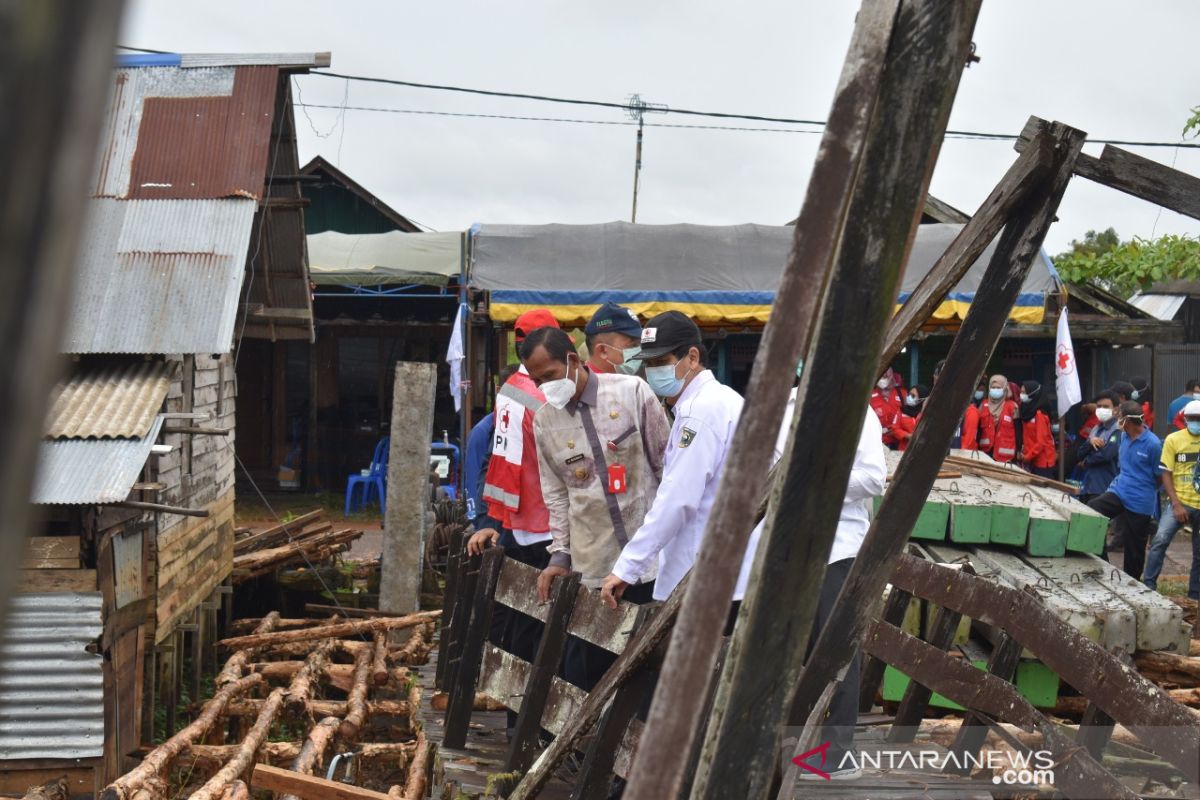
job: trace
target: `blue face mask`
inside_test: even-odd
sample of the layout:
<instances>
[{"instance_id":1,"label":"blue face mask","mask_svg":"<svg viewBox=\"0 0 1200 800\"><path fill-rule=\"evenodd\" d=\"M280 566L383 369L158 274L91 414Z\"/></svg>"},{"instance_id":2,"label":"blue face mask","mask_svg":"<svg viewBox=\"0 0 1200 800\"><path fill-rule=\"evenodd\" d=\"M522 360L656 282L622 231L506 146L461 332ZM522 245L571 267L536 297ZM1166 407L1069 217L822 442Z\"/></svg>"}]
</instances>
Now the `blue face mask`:
<instances>
[{"instance_id":1,"label":"blue face mask","mask_svg":"<svg viewBox=\"0 0 1200 800\"><path fill-rule=\"evenodd\" d=\"M1200 420L1188 420L1186 423L1187 429L1190 434L1194 436L1200 436Z\"/></svg>"},{"instance_id":2,"label":"blue face mask","mask_svg":"<svg viewBox=\"0 0 1200 800\"><path fill-rule=\"evenodd\" d=\"M974 399L976 402L981 401L984 397L986 393L982 390L976 390L974 393Z\"/></svg>"},{"instance_id":3,"label":"blue face mask","mask_svg":"<svg viewBox=\"0 0 1200 800\"><path fill-rule=\"evenodd\" d=\"M1130 394L1130 398L1135 401L1140 399L1140 392L1135 388Z\"/></svg>"},{"instance_id":4,"label":"blue face mask","mask_svg":"<svg viewBox=\"0 0 1200 800\"><path fill-rule=\"evenodd\" d=\"M1002 388L996 388L994 387L989 389L989 397L994 400L998 400L1003 399L1006 391Z\"/></svg>"},{"instance_id":5,"label":"blue face mask","mask_svg":"<svg viewBox=\"0 0 1200 800\"><path fill-rule=\"evenodd\" d=\"M671 364L646 368L646 380L655 394L660 397L665 398L675 397L682 392L686 378L677 377L675 373L676 364Z\"/></svg>"}]
</instances>

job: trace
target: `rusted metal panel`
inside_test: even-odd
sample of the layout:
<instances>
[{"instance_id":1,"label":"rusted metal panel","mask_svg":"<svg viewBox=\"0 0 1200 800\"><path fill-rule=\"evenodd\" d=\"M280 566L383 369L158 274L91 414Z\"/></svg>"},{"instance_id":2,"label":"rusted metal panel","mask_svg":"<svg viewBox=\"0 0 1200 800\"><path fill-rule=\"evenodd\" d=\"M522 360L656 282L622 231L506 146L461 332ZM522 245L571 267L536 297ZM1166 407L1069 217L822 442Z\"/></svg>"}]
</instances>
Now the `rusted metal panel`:
<instances>
[{"instance_id":1,"label":"rusted metal panel","mask_svg":"<svg viewBox=\"0 0 1200 800\"><path fill-rule=\"evenodd\" d=\"M44 441L40 445L31 501L36 504L98 504L119 502L126 499L141 471L159 434L163 419L158 416L146 436L140 439L111 439L107 440L83 439Z\"/></svg>"},{"instance_id":2,"label":"rusted metal panel","mask_svg":"<svg viewBox=\"0 0 1200 800\"><path fill-rule=\"evenodd\" d=\"M81 263L68 315L68 328L62 350L67 353L221 353L230 351L256 203L249 199L211 200L129 201L100 198L92 200L92 214L83 246Z\"/></svg>"},{"instance_id":3,"label":"rusted metal panel","mask_svg":"<svg viewBox=\"0 0 1200 800\"><path fill-rule=\"evenodd\" d=\"M100 592L13 595L9 608L6 628L0 638L0 760L51 758L62 759L100 757L103 749L104 727L102 656L89 653L86 648L103 633Z\"/></svg>"},{"instance_id":4,"label":"rusted metal panel","mask_svg":"<svg viewBox=\"0 0 1200 800\"><path fill-rule=\"evenodd\" d=\"M278 70L272 66L236 67L232 93L227 96L177 97L148 97L144 99L136 149L132 161L127 197L140 199L214 198L236 196L260 197L266 182L268 151L278 80Z\"/></svg>"},{"instance_id":5,"label":"rusted metal panel","mask_svg":"<svg viewBox=\"0 0 1200 800\"><path fill-rule=\"evenodd\" d=\"M233 67L182 70L171 66L115 70L108 116L101 137L101 148L97 166L94 195L98 197L126 197L129 191L131 167L139 142L145 100L149 97L167 98L228 97L233 93L235 71Z\"/></svg>"},{"instance_id":6,"label":"rusted metal panel","mask_svg":"<svg viewBox=\"0 0 1200 800\"><path fill-rule=\"evenodd\" d=\"M49 413L46 425L46 437L53 439L99 439L112 438L141 439L147 434L161 408L170 385L171 367L167 363L143 361L119 366L104 366L88 368L57 385L51 395Z\"/></svg>"},{"instance_id":7,"label":"rusted metal panel","mask_svg":"<svg viewBox=\"0 0 1200 800\"><path fill-rule=\"evenodd\" d=\"M142 597L144 584L143 575L143 540L144 530L141 521L135 521L126 525L126 530L115 535L111 538L114 576L114 608L120 609Z\"/></svg>"}]
</instances>

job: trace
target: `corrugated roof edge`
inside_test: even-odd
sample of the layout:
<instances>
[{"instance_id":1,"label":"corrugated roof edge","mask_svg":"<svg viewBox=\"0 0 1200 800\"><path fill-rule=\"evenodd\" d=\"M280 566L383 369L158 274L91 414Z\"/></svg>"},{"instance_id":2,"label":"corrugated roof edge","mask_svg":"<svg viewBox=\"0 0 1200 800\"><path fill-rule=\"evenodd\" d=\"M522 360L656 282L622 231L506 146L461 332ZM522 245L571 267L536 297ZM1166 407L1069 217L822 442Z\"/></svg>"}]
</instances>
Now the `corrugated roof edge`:
<instances>
[{"instance_id":1,"label":"corrugated roof edge","mask_svg":"<svg viewBox=\"0 0 1200 800\"><path fill-rule=\"evenodd\" d=\"M118 54L116 58L116 68L153 67L171 66L186 68L235 66L275 66L283 68L319 68L331 66L331 52L319 52L317 53L260 53L238 54L202 54L152 53Z\"/></svg>"}]
</instances>

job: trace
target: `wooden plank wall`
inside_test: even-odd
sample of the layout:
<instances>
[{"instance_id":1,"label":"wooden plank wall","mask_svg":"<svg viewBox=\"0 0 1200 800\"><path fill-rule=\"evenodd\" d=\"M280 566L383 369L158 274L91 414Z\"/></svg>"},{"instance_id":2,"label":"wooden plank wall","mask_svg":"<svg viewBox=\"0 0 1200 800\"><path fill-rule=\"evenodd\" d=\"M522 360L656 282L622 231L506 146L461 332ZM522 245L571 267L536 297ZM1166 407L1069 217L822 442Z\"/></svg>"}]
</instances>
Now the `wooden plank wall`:
<instances>
[{"instance_id":1,"label":"wooden plank wall","mask_svg":"<svg viewBox=\"0 0 1200 800\"><path fill-rule=\"evenodd\" d=\"M230 430L227 436L181 434L163 434L162 443L175 446L172 452L157 459L157 480L167 485L159 495L162 503L191 508L206 508L211 512L207 519L161 514L155 560L157 603L155 643L164 642L178 623L208 597L232 570L233 546L233 509L235 470L235 408L236 386L231 354L219 356L197 355L183 358L183 368L168 390L166 412L191 412L208 415L187 425Z\"/></svg>"}]
</instances>

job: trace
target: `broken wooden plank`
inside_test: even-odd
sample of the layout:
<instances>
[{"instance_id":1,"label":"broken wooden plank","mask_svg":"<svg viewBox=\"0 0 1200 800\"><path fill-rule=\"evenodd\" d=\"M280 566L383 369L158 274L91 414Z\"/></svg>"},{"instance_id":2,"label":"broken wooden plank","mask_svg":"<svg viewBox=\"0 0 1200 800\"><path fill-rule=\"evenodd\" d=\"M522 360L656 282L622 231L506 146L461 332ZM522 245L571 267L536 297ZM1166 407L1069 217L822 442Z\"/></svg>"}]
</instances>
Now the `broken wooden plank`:
<instances>
[{"instance_id":1,"label":"broken wooden plank","mask_svg":"<svg viewBox=\"0 0 1200 800\"><path fill-rule=\"evenodd\" d=\"M974 711L968 711L949 751L959 755L958 766L948 760L943 771L968 776L971 772L970 763L965 757L977 755L988 734L987 720ZM1000 641L994 646L987 665L987 671L999 679L1012 682L1016 672L1022 648L1018 642L1001 631Z\"/></svg>"},{"instance_id":2,"label":"broken wooden plank","mask_svg":"<svg viewBox=\"0 0 1200 800\"><path fill-rule=\"evenodd\" d=\"M578 572L556 578L551 590L551 600L545 626L539 639L515 725L511 735L505 766L506 771L525 772L540 749L541 724L553 679L558 671L566 648L568 627L580 588L581 576Z\"/></svg>"},{"instance_id":3,"label":"broken wooden plank","mask_svg":"<svg viewBox=\"0 0 1200 800\"><path fill-rule=\"evenodd\" d=\"M378 631L398 630L412 627L440 618L441 610L416 613L398 617L385 617L348 622L302 629L279 631L228 638L218 641L217 645L229 648L254 648L289 643L313 641L318 639L347 637L362 634L373 634Z\"/></svg>"},{"instance_id":4,"label":"broken wooden plank","mask_svg":"<svg viewBox=\"0 0 1200 800\"><path fill-rule=\"evenodd\" d=\"M1085 752L1079 752L1062 732L1020 696L1010 683L971 666L889 625L876 622L867 645L876 656L903 671L919 675L921 680L940 693L986 715L1015 724L1025 730L1036 730L1043 734L1046 748L1056 755L1055 786L1067 796L1119 798L1135 800L1138 796L1123 785Z\"/></svg>"},{"instance_id":5,"label":"broken wooden plank","mask_svg":"<svg viewBox=\"0 0 1200 800\"><path fill-rule=\"evenodd\" d=\"M388 800L389 795L340 782L303 774L265 764L255 764L250 782L253 788L267 790L281 794L286 793L294 794L303 800Z\"/></svg>"},{"instance_id":6,"label":"broken wooden plank","mask_svg":"<svg viewBox=\"0 0 1200 800\"><path fill-rule=\"evenodd\" d=\"M620 653L626 645L633 629L639 606L625 601L619 603L617 610L610 609L601 600L598 592L578 586L573 611L567 629L568 634L614 653ZM512 559L505 559L496 587L496 602L543 622L547 622L550 606L538 602L536 583L540 570Z\"/></svg>"},{"instance_id":7,"label":"broken wooden plank","mask_svg":"<svg viewBox=\"0 0 1200 800\"><path fill-rule=\"evenodd\" d=\"M1200 219L1200 179L1188 174L1107 143L1098 158L1082 154L1076 165L1075 174L1195 219ZM1014 146L1018 153L1026 148L1029 132L1036 118L1030 119Z\"/></svg>"},{"instance_id":8,"label":"broken wooden plank","mask_svg":"<svg viewBox=\"0 0 1200 800\"><path fill-rule=\"evenodd\" d=\"M25 553L21 565L21 569L76 569L80 567L80 536L46 536L44 537L31 537L27 542Z\"/></svg>"},{"instance_id":9,"label":"broken wooden plank","mask_svg":"<svg viewBox=\"0 0 1200 800\"><path fill-rule=\"evenodd\" d=\"M932 690L917 680L911 680L907 688L887 737L888 743L911 742L929 705ZM962 617L961 613L944 607L939 609L927 637L928 644L944 652L951 646Z\"/></svg>"},{"instance_id":10,"label":"broken wooden plank","mask_svg":"<svg viewBox=\"0 0 1200 800\"><path fill-rule=\"evenodd\" d=\"M884 675L885 663L864 652L860 677L860 686L859 709L860 713L868 712L875 706L875 699ZM890 624L901 627L913 599L912 594L890 586L880 619Z\"/></svg>"},{"instance_id":11,"label":"broken wooden plank","mask_svg":"<svg viewBox=\"0 0 1200 800\"><path fill-rule=\"evenodd\" d=\"M482 655L489 628L497 579L505 558L502 548L490 548L482 555L479 578L464 641L461 659L454 683L450 689L450 701L446 712L443 745L449 748L461 748L465 746L468 727L473 706Z\"/></svg>"},{"instance_id":12,"label":"broken wooden plank","mask_svg":"<svg viewBox=\"0 0 1200 800\"><path fill-rule=\"evenodd\" d=\"M1047 610L1034 596L991 581L901 554L892 575L892 583L920 596L951 606L965 614L1001 628L1019 641L1059 676L1140 737L1155 752L1185 772L1193 782L1200 780L1200 721L1160 689L1112 656L1104 647L1087 638Z\"/></svg>"},{"instance_id":13,"label":"broken wooden plank","mask_svg":"<svg viewBox=\"0 0 1200 800\"><path fill-rule=\"evenodd\" d=\"M1034 260L1038 258L1047 232L1070 177L1070 166L1083 144L1085 133L1056 124L1043 133L1053 141L1053 167L1042 192L1024 203L1006 225L965 320L952 345L945 366L926 403L924 420L910 441L896 478L865 538L833 610L801 676L790 718L795 724L807 719L830 677L848 663L877 610L880 596L928 491L944 461L947 444L1003 327ZM913 593L945 606L940 596ZM953 607L975 619L965 608Z\"/></svg>"},{"instance_id":14,"label":"broken wooden plank","mask_svg":"<svg viewBox=\"0 0 1200 800\"><path fill-rule=\"evenodd\" d=\"M882 66L876 107L868 126L834 267L829 276L815 333L807 354L772 510L768 514L708 728L708 738L693 788L695 799L769 793L789 703L801 672L814 672L804 659L845 490L888 325L894 313L895 296L969 46L980 3L970 0L950 5L920 0L899 4ZM653 707L663 709L659 728L653 711L645 742L653 744L653 756L639 751L633 785L646 781L636 800L673 796L681 780L681 763L700 727L692 716L666 723L680 705L702 703L712 657L695 664L682 660L677 669L696 672L696 681L668 703L661 689L682 684L670 659L685 637L718 635L720 627L703 632L684 627L681 619L664 672L673 678L657 691ZM698 598L710 594L707 577L697 573ZM822 690L841 668L818 672ZM922 502L941 464L940 458L921 492ZM919 514L919 503L905 523L905 538ZM793 524L802 519L807 535L797 538ZM886 579L869 590L879 602ZM858 397L860 414L844 407ZM955 408L955 424L965 402Z\"/></svg>"}]
</instances>

